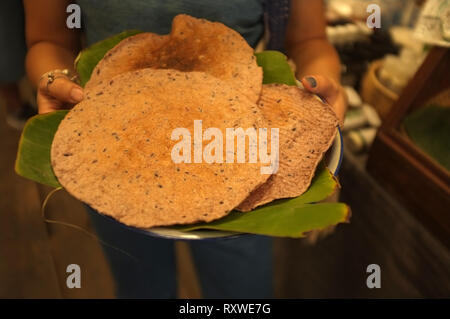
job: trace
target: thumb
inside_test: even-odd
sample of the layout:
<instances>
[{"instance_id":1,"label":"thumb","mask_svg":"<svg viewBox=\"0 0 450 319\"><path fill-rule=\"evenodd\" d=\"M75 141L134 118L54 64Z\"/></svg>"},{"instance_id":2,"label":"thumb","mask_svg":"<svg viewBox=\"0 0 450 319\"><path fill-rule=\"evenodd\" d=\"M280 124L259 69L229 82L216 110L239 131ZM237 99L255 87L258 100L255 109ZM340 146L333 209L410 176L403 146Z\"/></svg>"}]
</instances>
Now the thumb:
<instances>
[{"instance_id":1,"label":"thumb","mask_svg":"<svg viewBox=\"0 0 450 319\"><path fill-rule=\"evenodd\" d=\"M308 76L304 77L301 81L305 88L307 90L318 95L323 99L327 101L329 104L333 104L339 94L339 87L337 83L333 80L327 77L322 76L318 75Z\"/></svg>"},{"instance_id":2,"label":"thumb","mask_svg":"<svg viewBox=\"0 0 450 319\"><path fill-rule=\"evenodd\" d=\"M40 84L40 88L44 94L57 100L62 102L75 104L83 100L84 96L83 89L78 85L65 77L57 77L53 82L47 84L44 80Z\"/></svg>"}]
</instances>

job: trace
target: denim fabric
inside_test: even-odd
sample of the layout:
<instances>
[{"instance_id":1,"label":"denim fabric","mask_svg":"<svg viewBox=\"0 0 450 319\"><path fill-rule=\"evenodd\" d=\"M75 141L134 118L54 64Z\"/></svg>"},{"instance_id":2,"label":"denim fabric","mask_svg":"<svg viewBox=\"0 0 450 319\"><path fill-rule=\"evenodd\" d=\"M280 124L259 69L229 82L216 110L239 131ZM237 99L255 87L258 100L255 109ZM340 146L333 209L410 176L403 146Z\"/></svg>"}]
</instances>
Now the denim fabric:
<instances>
[{"instance_id":1,"label":"denim fabric","mask_svg":"<svg viewBox=\"0 0 450 319\"><path fill-rule=\"evenodd\" d=\"M89 207L85 206L99 237L108 244L103 246L105 254L108 260L116 282L116 294L118 298L175 298L177 285L174 249L174 240L155 238L130 229L108 217L99 214ZM190 242L192 254L201 286L203 297L208 298L273 298L272 239L268 237L251 235L246 235L236 238L220 239ZM128 254L136 258L131 258Z\"/></svg>"},{"instance_id":2,"label":"denim fabric","mask_svg":"<svg viewBox=\"0 0 450 319\"><path fill-rule=\"evenodd\" d=\"M262 36L264 30L263 17L263 0L172 0L168 1L152 0L76 0L81 8L83 29L86 35L87 44L91 44L110 36L131 29L137 29L162 34L170 33L173 16L183 13L196 17L221 22L234 29L242 35L252 47L255 47Z\"/></svg>"},{"instance_id":3,"label":"denim fabric","mask_svg":"<svg viewBox=\"0 0 450 319\"><path fill-rule=\"evenodd\" d=\"M273 298L273 246L272 238L263 236L249 235L245 235L241 237L211 241L193 241L190 243L192 254L202 288L203 296L207 298Z\"/></svg>"},{"instance_id":4,"label":"denim fabric","mask_svg":"<svg viewBox=\"0 0 450 319\"><path fill-rule=\"evenodd\" d=\"M285 53L285 37L287 26L291 5L291 0L265 0L265 9L269 34L268 42L266 46L267 50L277 50Z\"/></svg>"},{"instance_id":5,"label":"denim fabric","mask_svg":"<svg viewBox=\"0 0 450 319\"><path fill-rule=\"evenodd\" d=\"M87 205L86 207L93 225L96 230L98 237L108 245L103 245L103 249L112 271L115 280L116 290L116 296L119 298L176 298L176 273L175 262L174 241L170 240L149 237L137 232L132 231L115 221L107 217L100 215ZM124 252L134 257L133 258L125 254Z\"/></svg>"}]
</instances>

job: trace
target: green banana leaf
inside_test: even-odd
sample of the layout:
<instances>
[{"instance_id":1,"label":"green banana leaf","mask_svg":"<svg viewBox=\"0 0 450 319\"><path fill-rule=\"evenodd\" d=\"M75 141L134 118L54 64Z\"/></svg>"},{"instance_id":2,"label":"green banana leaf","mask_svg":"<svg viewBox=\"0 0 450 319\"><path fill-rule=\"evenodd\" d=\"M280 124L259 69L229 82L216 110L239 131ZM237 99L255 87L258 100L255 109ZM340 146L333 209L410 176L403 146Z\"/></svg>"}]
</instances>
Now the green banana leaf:
<instances>
[{"instance_id":1,"label":"green banana leaf","mask_svg":"<svg viewBox=\"0 0 450 319\"><path fill-rule=\"evenodd\" d=\"M278 200L258 208L249 213L232 212L223 218L209 223L200 223L191 225L173 226L177 229L187 231L198 229L210 229L241 232L283 237L302 237L307 232L317 229L322 229L329 226L348 221L350 214L349 207L342 203L316 203L326 198L334 192L337 186L337 182L327 168L321 165L317 170L309 189L302 195L295 198ZM50 156L51 143L59 124L68 111L58 111L42 115L38 115L30 119L25 126L19 145L15 168L17 173L22 176L43 184L55 187L61 187L52 170ZM88 81L93 70L105 53L126 37L139 33L141 31L127 31L95 44L81 52L77 58L75 63L82 85ZM296 85L295 77L287 62L286 56L276 51L265 51L256 54L258 64L263 68L263 83L282 83L290 85Z\"/></svg>"},{"instance_id":2,"label":"green banana leaf","mask_svg":"<svg viewBox=\"0 0 450 319\"><path fill-rule=\"evenodd\" d=\"M56 188L61 186L55 176L52 169L50 157L50 153L51 145L59 124L68 112L67 109L50 113L34 116L28 120L24 128L19 142L18 153L16 158L15 167L16 173L24 177L43 184Z\"/></svg>"},{"instance_id":3,"label":"green banana leaf","mask_svg":"<svg viewBox=\"0 0 450 319\"><path fill-rule=\"evenodd\" d=\"M179 227L177 229L185 231L189 231L201 229L206 229L256 234L278 237L284 237L299 238L304 237L306 233L315 230L321 230L329 226L348 221L349 217L349 208L343 203L320 203L316 204L305 204L297 206L291 206L283 207L271 206L265 207L246 213L242 213L234 211L222 218L212 222L189 226Z\"/></svg>"},{"instance_id":4,"label":"green banana leaf","mask_svg":"<svg viewBox=\"0 0 450 319\"><path fill-rule=\"evenodd\" d=\"M287 62L287 57L279 51L266 50L262 52L254 54L256 55L258 65L263 68L264 75L263 78L263 84L270 84L274 83L292 85L296 85L296 79L293 73L291 68Z\"/></svg>"},{"instance_id":5,"label":"green banana leaf","mask_svg":"<svg viewBox=\"0 0 450 319\"><path fill-rule=\"evenodd\" d=\"M332 174L321 166L318 170L307 192L298 197L290 199L279 200L245 213L233 211L226 216L213 222L179 226L173 227L179 230L188 231L203 229L240 232L272 236L298 238L302 237L309 231L323 229L331 225L349 221L350 215L349 207L343 203L314 203L323 200L333 193L337 185L333 178Z\"/></svg>"}]
</instances>

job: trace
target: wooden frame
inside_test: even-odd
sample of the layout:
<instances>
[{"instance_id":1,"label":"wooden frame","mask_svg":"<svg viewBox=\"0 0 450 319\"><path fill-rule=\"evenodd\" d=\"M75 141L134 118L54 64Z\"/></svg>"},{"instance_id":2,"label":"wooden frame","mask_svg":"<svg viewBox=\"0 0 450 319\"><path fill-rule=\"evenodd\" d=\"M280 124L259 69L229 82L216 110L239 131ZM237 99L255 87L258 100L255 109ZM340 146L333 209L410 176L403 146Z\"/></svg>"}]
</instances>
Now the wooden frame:
<instances>
[{"instance_id":1,"label":"wooden frame","mask_svg":"<svg viewBox=\"0 0 450 319\"><path fill-rule=\"evenodd\" d=\"M428 100L443 90L450 88L450 53L449 49L434 47L430 51L424 62L408 85L404 90L390 112L379 131L371 149L367 164L367 168L370 174L376 178L386 190L396 197L437 237L448 247L450 247L450 173L412 143L402 131L402 122L406 115L413 110L423 106Z\"/></svg>"}]
</instances>

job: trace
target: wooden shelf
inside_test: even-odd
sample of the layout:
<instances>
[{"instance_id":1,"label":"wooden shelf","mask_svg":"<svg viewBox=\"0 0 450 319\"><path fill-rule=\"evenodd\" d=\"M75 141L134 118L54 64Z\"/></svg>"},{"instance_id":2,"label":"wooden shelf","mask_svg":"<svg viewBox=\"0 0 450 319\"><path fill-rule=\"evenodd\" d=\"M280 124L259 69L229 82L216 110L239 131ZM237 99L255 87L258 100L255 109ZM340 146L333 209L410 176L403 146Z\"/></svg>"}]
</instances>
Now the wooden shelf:
<instances>
[{"instance_id":1,"label":"wooden shelf","mask_svg":"<svg viewBox=\"0 0 450 319\"><path fill-rule=\"evenodd\" d=\"M370 152L367 164L367 169L371 175L380 182L383 187L395 196L437 237L448 247L450 247L450 173L411 142L402 129L402 123L405 116L415 109L425 106L426 102L442 91L450 88L450 50L443 48L433 47L424 62L408 85L404 90L390 112L379 131Z\"/></svg>"}]
</instances>

